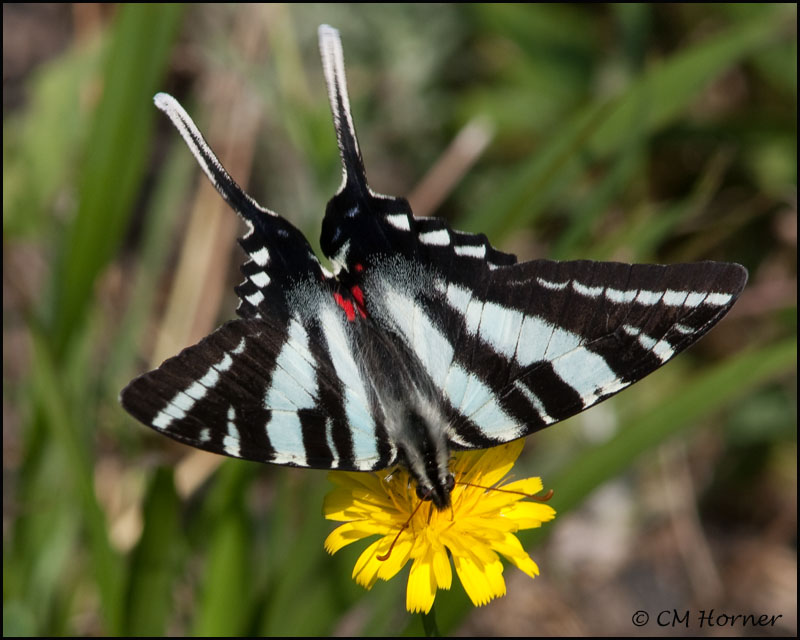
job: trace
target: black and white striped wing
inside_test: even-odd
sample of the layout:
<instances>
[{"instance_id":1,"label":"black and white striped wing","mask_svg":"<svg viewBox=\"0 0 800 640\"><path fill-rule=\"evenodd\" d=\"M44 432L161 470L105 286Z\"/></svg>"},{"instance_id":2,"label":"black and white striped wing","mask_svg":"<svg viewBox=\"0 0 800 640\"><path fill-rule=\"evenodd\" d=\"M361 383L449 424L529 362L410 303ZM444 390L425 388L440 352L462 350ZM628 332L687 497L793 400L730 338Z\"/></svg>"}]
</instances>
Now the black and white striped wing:
<instances>
[{"instance_id":1,"label":"black and white striped wing","mask_svg":"<svg viewBox=\"0 0 800 640\"><path fill-rule=\"evenodd\" d=\"M467 446L485 446L521 437L587 409L648 375L699 339L728 312L746 283L746 271L738 265L712 262L664 266L593 262L589 261L557 262L540 260L490 272L483 286L470 290L452 283L442 287L447 307L441 314L455 330L454 361L444 382L446 396L460 416L453 427Z\"/></svg>"},{"instance_id":2,"label":"black and white striped wing","mask_svg":"<svg viewBox=\"0 0 800 640\"><path fill-rule=\"evenodd\" d=\"M306 325L294 317L287 323L256 319L242 319L228 322L194 346L189 347L154 370L132 381L121 393L122 406L137 419L173 439L210 452L261 462L322 469L369 470L390 466L396 455L372 418L368 390L359 377L357 364L340 329L344 324L334 316L335 305L326 305L321 317L331 317L335 325L324 333L316 321Z\"/></svg>"},{"instance_id":3,"label":"black and white striped wing","mask_svg":"<svg viewBox=\"0 0 800 640\"><path fill-rule=\"evenodd\" d=\"M441 265L447 271L464 273L476 267L483 268L483 262L475 262L474 257L494 265L508 265L517 262L515 257L491 247L484 234L472 234L451 230L443 220L434 218L415 218L406 199L376 193L369 187L350 109L341 44L337 30L322 25L319 31L320 47L343 169L343 179L338 191L328 204L322 226L320 245L325 255L339 268L352 275L388 255L400 256L420 263Z\"/></svg>"},{"instance_id":4,"label":"black and white striped wing","mask_svg":"<svg viewBox=\"0 0 800 640\"><path fill-rule=\"evenodd\" d=\"M366 270L367 312L403 341L438 389L449 419L447 437L454 448L486 447L513 440L578 413L611 396L654 371L696 341L727 313L746 283L746 272L740 265L709 262L663 266L582 261L562 262L540 260L494 269L483 266L482 275L465 285L462 271L454 274L409 267L400 270L389 260L382 276Z\"/></svg>"}]
</instances>

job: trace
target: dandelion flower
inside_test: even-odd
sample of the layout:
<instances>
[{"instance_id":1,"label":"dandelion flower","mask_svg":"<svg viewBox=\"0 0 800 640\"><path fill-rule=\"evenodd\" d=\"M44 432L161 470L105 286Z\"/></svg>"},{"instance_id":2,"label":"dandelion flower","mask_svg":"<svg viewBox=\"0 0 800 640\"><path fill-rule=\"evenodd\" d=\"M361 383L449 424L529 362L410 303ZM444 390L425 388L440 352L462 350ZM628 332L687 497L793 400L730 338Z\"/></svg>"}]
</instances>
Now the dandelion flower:
<instances>
[{"instance_id":1,"label":"dandelion flower","mask_svg":"<svg viewBox=\"0 0 800 640\"><path fill-rule=\"evenodd\" d=\"M491 449L457 453L450 468L456 482L451 494L452 508L439 511L430 503L421 505L413 482L402 468L392 473L330 472L329 477L336 487L326 496L323 509L326 518L345 523L337 527L325 540L325 549L332 554L354 542L376 535L381 536L369 545L356 562L353 572L353 579L369 590L378 579L390 580L408 563L412 561L407 588L406 606L409 611L428 613L433 605L437 589L450 589L452 581L451 557L460 581L474 605L480 606L506 593L501 555L532 578L539 574L537 565L524 550L515 533L520 530L538 527L555 517L554 509L540 500L525 500L542 490L541 478L529 478L502 484L522 449L524 441L518 440Z\"/></svg>"}]
</instances>

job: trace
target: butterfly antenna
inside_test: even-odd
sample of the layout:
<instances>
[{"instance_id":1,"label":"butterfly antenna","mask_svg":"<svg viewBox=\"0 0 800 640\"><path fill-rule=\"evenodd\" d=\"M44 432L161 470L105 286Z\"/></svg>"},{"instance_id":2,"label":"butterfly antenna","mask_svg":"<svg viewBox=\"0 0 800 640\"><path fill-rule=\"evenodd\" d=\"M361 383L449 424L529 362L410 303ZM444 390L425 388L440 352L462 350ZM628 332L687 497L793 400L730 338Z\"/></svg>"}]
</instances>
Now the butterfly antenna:
<instances>
[{"instance_id":1,"label":"butterfly antenna","mask_svg":"<svg viewBox=\"0 0 800 640\"><path fill-rule=\"evenodd\" d=\"M339 31L328 25L321 25L318 30L319 45L332 113L333 114L338 143L343 165L343 180L337 194L349 187L356 188L363 194L367 194L368 190L364 166L351 113L345 74L343 54Z\"/></svg>"},{"instance_id":2,"label":"butterfly antenna","mask_svg":"<svg viewBox=\"0 0 800 640\"><path fill-rule=\"evenodd\" d=\"M519 491L500 488L501 487L489 487L466 482L456 482L457 485L473 487L473 488L482 489L486 491L495 491L517 495L519 495L534 501L541 502L546 502L553 498L554 492L551 488L542 496L538 496Z\"/></svg>"},{"instance_id":3,"label":"butterfly antenna","mask_svg":"<svg viewBox=\"0 0 800 640\"><path fill-rule=\"evenodd\" d=\"M277 214L261 206L246 193L233 179L224 168L191 118L177 100L169 94L159 92L154 97L154 104L167 115L178 130L200 166L206 174L215 188L237 213L251 223L257 225L264 214L276 216Z\"/></svg>"}]
</instances>

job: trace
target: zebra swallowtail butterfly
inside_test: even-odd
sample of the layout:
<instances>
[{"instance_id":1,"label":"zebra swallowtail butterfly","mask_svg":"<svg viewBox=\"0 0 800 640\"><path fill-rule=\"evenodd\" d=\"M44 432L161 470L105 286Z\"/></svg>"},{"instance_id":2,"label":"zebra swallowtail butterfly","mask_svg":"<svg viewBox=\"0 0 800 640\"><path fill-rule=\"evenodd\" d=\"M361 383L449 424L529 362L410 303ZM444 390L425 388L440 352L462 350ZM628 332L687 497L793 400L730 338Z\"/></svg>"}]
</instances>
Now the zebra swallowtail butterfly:
<instances>
[{"instance_id":1,"label":"zebra swallowtail butterfly","mask_svg":"<svg viewBox=\"0 0 800 640\"><path fill-rule=\"evenodd\" d=\"M706 262L665 266L603 262L535 260L518 264L515 256L492 248L485 235L454 231L441 219L414 217L407 200L374 193L368 185L350 110L340 39L335 28L319 27L320 48L343 168L342 184L327 206L321 230L321 248L335 268L332 274L321 265L303 234L288 221L256 203L227 174L188 115L173 97L159 93L154 103L170 117L214 186L250 228L239 242L250 258L241 268L246 280L237 287L239 317L130 383L121 393L122 406L139 421L176 440L214 453L275 464L314 468L368 471L403 465L416 481L418 495L430 498L438 509L448 508L453 480L448 468L451 450L489 447L520 438L585 410L651 373L696 341L728 312L745 284L747 272L737 264Z\"/></svg>"}]
</instances>

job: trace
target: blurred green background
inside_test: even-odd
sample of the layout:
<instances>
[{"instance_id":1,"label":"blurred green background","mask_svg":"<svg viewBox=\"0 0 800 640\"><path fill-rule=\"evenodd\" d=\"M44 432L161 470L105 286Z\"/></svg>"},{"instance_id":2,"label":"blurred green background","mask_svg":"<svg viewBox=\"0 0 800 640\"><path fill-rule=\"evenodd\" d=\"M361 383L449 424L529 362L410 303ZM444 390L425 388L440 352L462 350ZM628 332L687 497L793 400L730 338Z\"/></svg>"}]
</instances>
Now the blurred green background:
<instances>
[{"instance_id":1,"label":"blurred green background","mask_svg":"<svg viewBox=\"0 0 800 640\"><path fill-rule=\"evenodd\" d=\"M129 380L233 317L241 252L234 243L240 224L205 181L179 136L151 102L160 89L181 99L234 177L261 202L295 222L316 246L321 215L341 176L316 43L316 26L328 22L342 33L354 115L371 184L377 191L410 196L416 211L447 217L456 228L486 232L495 245L520 256L664 262L712 259L742 262L750 271L749 285L729 316L693 349L619 397L529 440L516 476L542 475L560 516L537 536L523 538L543 573L534 582L508 567L508 596L474 611L459 584L436 598L441 632L476 635L651 634L658 628L631 625L636 609L783 615L775 627L728 630L737 635L796 634L796 468L797 52L795 4L453 5L3 5L3 626L5 635L260 635L421 633L420 621L404 612L405 574L366 593L349 578L360 547L329 557L321 546L332 525L321 518L321 499L330 486L323 472L284 469L197 454L137 424L118 406L117 393ZM720 629L699 628L693 615L691 632L706 635Z\"/></svg>"}]
</instances>

